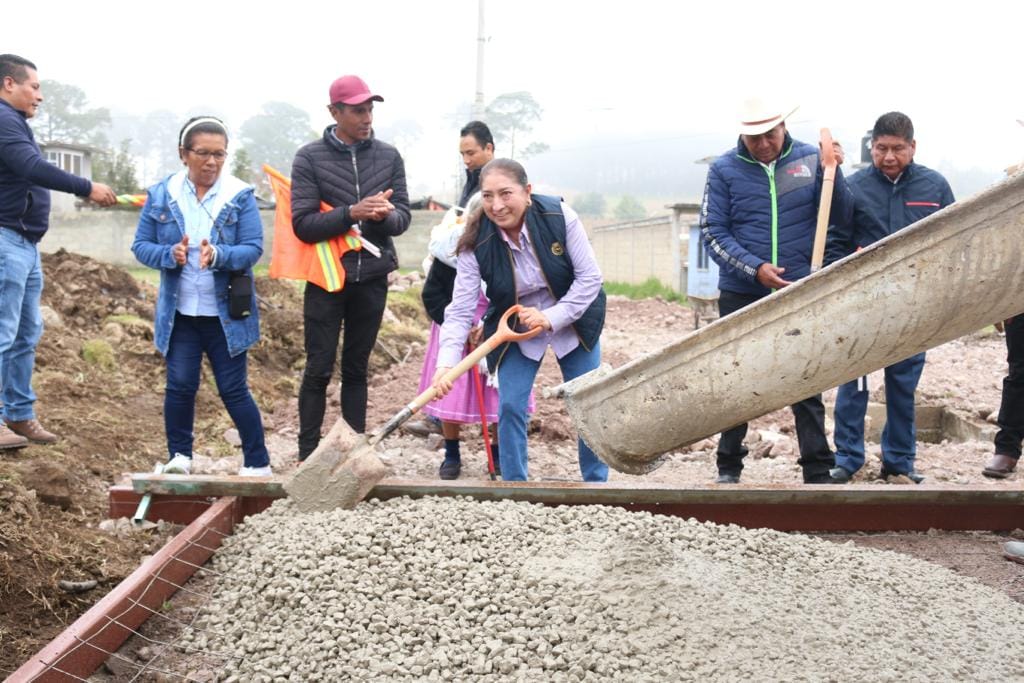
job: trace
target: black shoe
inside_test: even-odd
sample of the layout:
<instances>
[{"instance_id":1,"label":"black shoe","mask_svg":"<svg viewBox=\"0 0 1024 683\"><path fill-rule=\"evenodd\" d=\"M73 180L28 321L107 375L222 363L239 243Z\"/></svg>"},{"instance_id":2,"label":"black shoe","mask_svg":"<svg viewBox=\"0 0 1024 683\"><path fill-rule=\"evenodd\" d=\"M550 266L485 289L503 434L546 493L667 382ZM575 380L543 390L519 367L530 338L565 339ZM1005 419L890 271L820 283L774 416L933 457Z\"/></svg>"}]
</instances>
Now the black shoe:
<instances>
[{"instance_id":1,"label":"black shoe","mask_svg":"<svg viewBox=\"0 0 1024 683\"><path fill-rule=\"evenodd\" d=\"M829 476L831 483L840 484L846 484L851 482L853 474L844 468L838 466L829 470Z\"/></svg>"},{"instance_id":2,"label":"black shoe","mask_svg":"<svg viewBox=\"0 0 1024 683\"><path fill-rule=\"evenodd\" d=\"M740 476L737 474L724 473L720 473L717 478L715 482L717 484L738 484L740 480Z\"/></svg>"},{"instance_id":3,"label":"black shoe","mask_svg":"<svg viewBox=\"0 0 1024 683\"><path fill-rule=\"evenodd\" d=\"M834 480L829 472L822 473L804 476L804 484L830 484L839 483Z\"/></svg>"},{"instance_id":4,"label":"black shoe","mask_svg":"<svg viewBox=\"0 0 1024 683\"><path fill-rule=\"evenodd\" d=\"M442 463L439 469L439 478L443 480L454 480L458 478L461 472L461 460L446 458Z\"/></svg>"},{"instance_id":5,"label":"black shoe","mask_svg":"<svg viewBox=\"0 0 1024 683\"><path fill-rule=\"evenodd\" d=\"M918 473L913 469L908 472L897 472L890 470L883 466L880 475L883 480L888 480L889 477L904 476L911 480L915 484L920 484L925 480L925 476Z\"/></svg>"}]
</instances>

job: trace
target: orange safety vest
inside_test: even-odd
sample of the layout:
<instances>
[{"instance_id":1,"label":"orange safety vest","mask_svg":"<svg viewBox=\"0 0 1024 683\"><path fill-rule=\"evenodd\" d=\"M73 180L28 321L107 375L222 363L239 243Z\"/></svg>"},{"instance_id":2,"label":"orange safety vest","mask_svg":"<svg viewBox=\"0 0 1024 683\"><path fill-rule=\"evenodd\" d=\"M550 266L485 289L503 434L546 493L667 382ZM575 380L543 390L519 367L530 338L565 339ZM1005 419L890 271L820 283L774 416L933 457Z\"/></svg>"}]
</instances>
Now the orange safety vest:
<instances>
[{"instance_id":1,"label":"orange safety vest","mask_svg":"<svg viewBox=\"0 0 1024 683\"><path fill-rule=\"evenodd\" d=\"M316 244L305 243L295 235L292 223L291 198L291 180L265 163L262 168L269 178L276 201L274 236L269 273L270 277L303 280L315 284L329 292L335 292L343 289L345 282L345 272L340 258L348 251L362 249L362 243L356 235L344 234ZM320 212L332 211L332 207L321 201Z\"/></svg>"}]
</instances>

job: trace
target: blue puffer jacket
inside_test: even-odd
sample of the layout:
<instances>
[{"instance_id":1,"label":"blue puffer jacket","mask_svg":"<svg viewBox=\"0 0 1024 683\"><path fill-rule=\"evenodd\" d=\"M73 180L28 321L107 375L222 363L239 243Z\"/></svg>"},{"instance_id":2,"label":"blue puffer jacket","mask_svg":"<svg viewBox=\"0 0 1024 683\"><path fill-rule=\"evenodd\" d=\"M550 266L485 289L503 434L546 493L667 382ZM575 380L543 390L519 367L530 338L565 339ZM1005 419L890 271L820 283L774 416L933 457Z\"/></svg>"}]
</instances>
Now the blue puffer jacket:
<instances>
[{"instance_id":1,"label":"blue puffer jacket","mask_svg":"<svg viewBox=\"0 0 1024 683\"><path fill-rule=\"evenodd\" d=\"M912 162L903 171L895 183L874 166L863 169L850 177L849 184L854 197L855 207L852 221L847 226L835 226L829 230L825 262L831 263L875 242L952 204L955 200L949 184L940 173L921 165Z\"/></svg>"},{"instance_id":2,"label":"blue puffer jacket","mask_svg":"<svg viewBox=\"0 0 1024 683\"><path fill-rule=\"evenodd\" d=\"M259 317L254 291L251 303L252 315L240 320L230 318L228 311L228 284L230 271L246 271L252 276L252 267L262 255L263 229L252 187L233 176L222 175L220 190L212 212L215 217L210 240L217 250L216 261L212 266L219 317L226 336L230 356L238 356L259 340ZM141 213L132 249L137 259L143 264L162 271L155 317L155 345L163 355L167 355L175 316L182 267L175 262L172 255L173 246L181 241L185 233L184 218L178 205L184 171L179 171L149 189L147 201Z\"/></svg>"},{"instance_id":3,"label":"blue puffer jacket","mask_svg":"<svg viewBox=\"0 0 1024 683\"><path fill-rule=\"evenodd\" d=\"M712 257L720 265L719 290L762 296L771 291L756 281L757 270L764 262L785 268L784 280L795 281L809 274L822 177L817 147L794 140L787 134L779 157L772 166L755 161L740 139L736 148L720 156L709 169L701 213L702 235ZM853 206L852 197L841 170L837 170L830 213L831 223L845 226L851 218Z\"/></svg>"}]
</instances>

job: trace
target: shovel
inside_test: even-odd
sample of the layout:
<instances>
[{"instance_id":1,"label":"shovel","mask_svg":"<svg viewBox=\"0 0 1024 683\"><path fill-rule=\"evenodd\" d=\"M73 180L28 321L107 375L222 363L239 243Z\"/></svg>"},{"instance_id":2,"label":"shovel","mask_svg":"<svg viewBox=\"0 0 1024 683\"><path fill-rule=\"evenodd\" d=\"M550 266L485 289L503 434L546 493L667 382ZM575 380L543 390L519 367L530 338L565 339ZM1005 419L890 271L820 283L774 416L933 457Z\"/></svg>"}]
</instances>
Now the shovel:
<instances>
[{"instance_id":1,"label":"shovel","mask_svg":"<svg viewBox=\"0 0 1024 683\"><path fill-rule=\"evenodd\" d=\"M341 417L318 447L284 485L287 494L302 512L325 511L340 507L349 510L360 502L387 473L387 468L376 453L376 446L420 409L436 397L436 388L430 387L419 395L384 425L370 435L356 434ZM543 331L540 326L521 333L514 332L508 325L509 318L523 309L518 304L508 309L500 319L497 331L443 375L443 379L453 381L472 368L489 353L502 344L530 339Z\"/></svg>"},{"instance_id":2,"label":"shovel","mask_svg":"<svg viewBox=\"0 0 1024 683\"><path fill-rule=\"evenodd\" d=\"M837 161L830 132L827 128L822 128L820 132L821 152L824 163L823 179L812 252L811 271L813 273L821 269L823 263L830 212L837 166Z\"/></svg>"}]
</instances>

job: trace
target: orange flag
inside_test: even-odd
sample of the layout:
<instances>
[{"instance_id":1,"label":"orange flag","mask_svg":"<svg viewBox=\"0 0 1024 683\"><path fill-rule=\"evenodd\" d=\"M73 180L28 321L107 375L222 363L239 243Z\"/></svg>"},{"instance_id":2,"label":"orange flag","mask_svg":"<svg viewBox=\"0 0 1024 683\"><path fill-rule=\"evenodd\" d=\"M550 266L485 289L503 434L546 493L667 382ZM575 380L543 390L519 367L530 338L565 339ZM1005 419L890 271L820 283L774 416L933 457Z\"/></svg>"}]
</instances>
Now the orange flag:
<instances>
[{"instance_id":1,"label":"orange flag","mask_svg":"<svg viewBox=\"0 0 1024 683\"><path fill-rule=\"evenodd\" d=\"M262 168L268 177L276 200L274 235L269 273L272 278L296 279L311 282L330 292L340 291L344 287L345 273L341 263L341 255L350 250L359 250L362 246L358 239L349 240L343 235L315 244L305 243L295 235L292 223L291 200L291 180L265 163ZM320 212L332 211L332 207L321 201Z\"/></svg>"}]
</instances>

